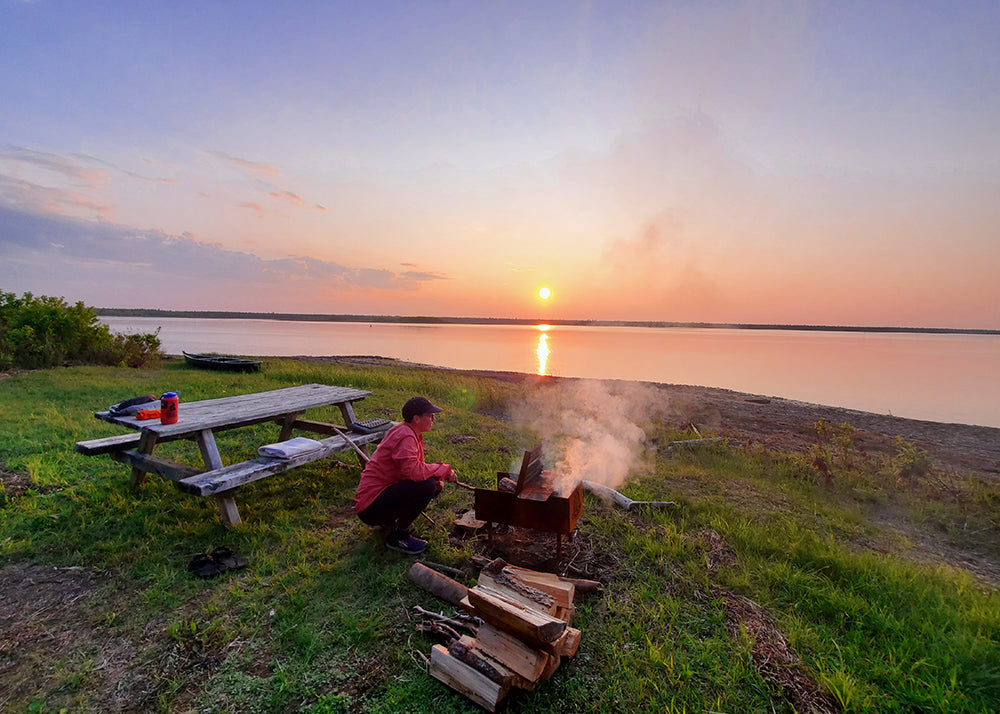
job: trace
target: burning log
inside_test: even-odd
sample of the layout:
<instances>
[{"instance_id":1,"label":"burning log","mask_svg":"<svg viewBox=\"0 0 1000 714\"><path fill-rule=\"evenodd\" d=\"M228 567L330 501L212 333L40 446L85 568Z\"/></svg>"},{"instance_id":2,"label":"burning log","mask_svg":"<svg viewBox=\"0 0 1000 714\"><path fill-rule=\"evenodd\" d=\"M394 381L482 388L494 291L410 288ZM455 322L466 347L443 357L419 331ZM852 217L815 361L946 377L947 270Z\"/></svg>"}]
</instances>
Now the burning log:
<instances>
[{"instance_id":1,"label":"burning log","mask_svg":"<svg viewBox=\"0 0 1000 714\"><path fill-rule=\"evenodd\" d=\"M543 471L542 449L540 444L524 454L513 492L506 492L501 488L508 480L512 481L512 474L498 473L498 490L477 488L475 492L475 510L478 518L487 522L491 540L493 533L492 524L496 522L516 527L527 528L557 535L557 547L561 551L563 536L572 534L582 510L582 493L579 483L566 497L555 491L553 479Z\"/></svg>"},{"instance_id":2,"label":"burning log","mask_svg":"<svg viewBox=\"0 0 1000 714\"><path fill-rule=\"evenodd\" d=\"M601 484L585 480L582 483L584 489L605 500L611 501L616 505L628 511L635 510L643 507L647 507L657 509L666 509L676 506L676 503L672 501L665 502L661 501L636 501L625 496L619 492Z\"/></svg>"}]
</instances>

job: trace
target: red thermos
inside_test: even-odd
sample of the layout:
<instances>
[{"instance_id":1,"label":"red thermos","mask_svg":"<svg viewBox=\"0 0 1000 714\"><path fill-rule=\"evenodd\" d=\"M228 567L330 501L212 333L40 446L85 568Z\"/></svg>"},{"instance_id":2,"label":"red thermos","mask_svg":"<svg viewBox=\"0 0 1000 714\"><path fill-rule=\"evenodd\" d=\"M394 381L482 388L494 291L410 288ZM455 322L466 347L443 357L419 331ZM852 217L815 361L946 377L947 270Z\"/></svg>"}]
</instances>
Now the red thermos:
<instances>
[{"instance_id":1,"label":"red thermos","mask_svg":"<svg viewBox=\"0 0 1000 714\"><path fill-rule=\"evenodd\" d=\"M161 424L172 424L177 422L178 418L178 408L179 398L177 392L168 392L161 395L160 416Z\"/></svg>"}]
</instances>

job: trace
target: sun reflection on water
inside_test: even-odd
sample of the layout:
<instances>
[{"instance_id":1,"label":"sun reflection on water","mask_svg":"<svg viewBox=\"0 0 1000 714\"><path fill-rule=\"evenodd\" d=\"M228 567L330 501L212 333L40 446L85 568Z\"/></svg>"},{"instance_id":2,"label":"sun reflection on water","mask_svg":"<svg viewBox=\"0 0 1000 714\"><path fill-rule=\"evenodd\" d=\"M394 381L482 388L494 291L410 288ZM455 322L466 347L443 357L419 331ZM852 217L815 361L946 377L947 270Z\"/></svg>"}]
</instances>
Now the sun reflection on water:
<instances>
[{"instance_id":1,"label":"sun reflection on water","mask_svg":"<svg viewBox=\"0 0 1000 714\"><path fill-rule=\"evenodd\" d=\"M551 327L545 324L541 324L536 326L540 333L536 349L536 353L538 360L538 367L537 374L540 376L546 376L547 362L550 352L548 345L548 337L546 333Z\"/></svg>"}]
</instances>

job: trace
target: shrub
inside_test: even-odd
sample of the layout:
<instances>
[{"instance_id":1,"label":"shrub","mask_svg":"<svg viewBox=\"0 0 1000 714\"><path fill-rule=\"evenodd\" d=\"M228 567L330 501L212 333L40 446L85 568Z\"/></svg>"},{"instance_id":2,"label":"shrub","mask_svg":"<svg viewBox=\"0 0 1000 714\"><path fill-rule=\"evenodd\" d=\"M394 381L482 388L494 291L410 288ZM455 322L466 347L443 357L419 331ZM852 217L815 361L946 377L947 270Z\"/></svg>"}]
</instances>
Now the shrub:
<instances>
[{"instance_id":1,"label":"shrub","mask_svg":"<svg viewBox=\"0 0 1000 714\"><path fill-rule=\"evenodd\" d=\"M62 298L44 296L36 297L28 291L18 298L15 294L0 291L0 370L15 367L30 369L57 366L68 362L139 367L156 365L160 358L158 333L138 335L113 335L107 326L100 324L95 310L79 302L71 306Z\"/></svg>"}]
</instances>

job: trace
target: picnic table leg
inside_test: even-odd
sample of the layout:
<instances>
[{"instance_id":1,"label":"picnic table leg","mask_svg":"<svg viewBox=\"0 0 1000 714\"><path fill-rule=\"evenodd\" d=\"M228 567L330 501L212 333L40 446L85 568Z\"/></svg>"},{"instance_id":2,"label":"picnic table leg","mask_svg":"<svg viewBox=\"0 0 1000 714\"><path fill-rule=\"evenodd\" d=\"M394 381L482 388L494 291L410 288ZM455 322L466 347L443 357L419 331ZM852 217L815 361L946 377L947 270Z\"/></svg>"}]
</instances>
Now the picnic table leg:
<instances>
[{"instance_id":1,"label":"picnic table leg","mask_svg":"<svg viewBox=\"0 0 1000 714\"><path fill-rule=\"evenodd\" d=\"M145 455L151 455L156 443L157 437L155 433L144 431L141 435L137 447L137 451ZM134 487L138 488L144 483L146 472L134 466L131 473L131 482Z\"/></svg>"},{"instance_id":2,"label":"picnic table leg","mask_svg":"<svg viewBox=\"0 0 1000 714\"><path fill-rule=\"evenodd\" d=\"M352 425L356 423L357 419L351 402L345 402L339 405L347 429L351 429Z\"/></svg>"},{"instance_id":3,"label":"picnic table leg","mask_svg":"<svg viewBox=\"0 0 1000 714\"><path fill-rule=\"evenodd\" d=\"M234 496L238 489L232 489L214 495L220 510L220 514L225 525L230 527L238 525L242 522L238 512Z\"/></svg>"},{"instance_id":4,"label":"picnic table leg","mask_svg":"<svg viewBox=\"0 0 1000 714\"><path fill-rule=\"evenodd\" d=\"M277 420L282 426L278 440L283 441L288 440L292 436L294 424L297 419L303 412L299 411L285 415Z\"/></svg>"},{"instance_id":5,"label":"picnic table leg","mask_svg":"<svg viewBox=\"0 0 1000 714\"><path fill-rule=\"evenodd\" d=\"M222 460L213 433L209 428L198 433L197 442L207 470L214 470L222 467ZM238 489L231 489L214 495L220 510L220 514L224 524L229 527L239 525L241 521L234 497Z\"/></svg>"}]
</instances>

